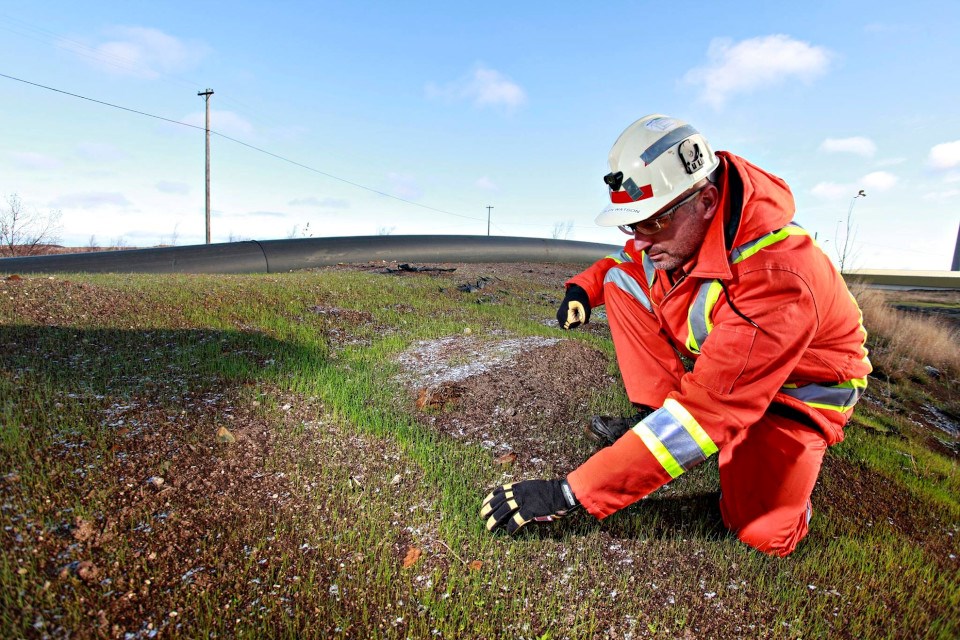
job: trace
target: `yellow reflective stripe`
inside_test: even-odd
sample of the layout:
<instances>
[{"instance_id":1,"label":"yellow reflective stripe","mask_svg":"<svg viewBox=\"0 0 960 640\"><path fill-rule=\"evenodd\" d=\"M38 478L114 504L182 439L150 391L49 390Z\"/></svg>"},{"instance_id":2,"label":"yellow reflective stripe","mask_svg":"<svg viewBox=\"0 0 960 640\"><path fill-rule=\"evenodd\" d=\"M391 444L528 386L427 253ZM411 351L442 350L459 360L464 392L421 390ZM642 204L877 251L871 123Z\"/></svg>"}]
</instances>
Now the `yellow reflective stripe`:
<instances>
[{"instance_id":1,"label":"yellow reflective stripe","mask_svg":"<svg viewBox=\"0 0 960 640\"><path fill-rule=\"evenodd\" d=\"M687 325L688 331L686 343L688 350L695 354L699 354L702 343L713 329L712 313L722 291L722 285L719 280L714 280L701 286L699 293L688 313L688 321Z\"/></svg>"},{"instance_id":2,"label":"yellow reflective stripe","mask_svg":"<svg viewBox=\"0 0 960 640\"><path fill-rule=\"evenodd\" d=\"M786 238L793 235L809 235L807 231L798 226L792 224L764 236L753 242L737 248L732 253L737 256L733 259L732 264L736 264L752 256L761 250Z\"/></svg>"},{"instance_id":3,"label":"yellow reflective stripe","mask_svg":"<svg viewBox=\"0 0 960 640\"><path fill-rule=\"evenodd\" d=\"M675 400L667 398L662 406L675 417L685 428L690 435L700 447L706 457L718 452L718 448L709 436L696 420L680 403Z\"/></svg>"},{"instance_id":4,"label":"yellow reflective stripe","mask_svg":"<svg viewBox=\"0 0 960 640\"><path fill-rule=\"evenodd\" d=\"M645 445L656 458L672 478L677 478L686 470L682 467L654 433L643 422L639 422L632 430L635 434L639 436Z\"/></svg>"},{"instance_id":5,"label":"yellow reflective stripe","mask_svg":"<svg viewBox=\"0 0 960 640\"><path fill-rule=\"evenodd\" d=\"M624 262L632 262L632 260L628 254L622 250L617 253L606 256L606 258L610 259L616 262L618 265Z\"/></svg>"},{"instance_id":6,"label":"yellow reflective stripe","mask_svg":"<svg viewBox=\"0 0 960 640\"><path fill-rule=\"evenodd\" d=\"M834 386L841 388L866 389L867 385L867 377L862 377L846 381Z\"/></svg>"}]
</instances>

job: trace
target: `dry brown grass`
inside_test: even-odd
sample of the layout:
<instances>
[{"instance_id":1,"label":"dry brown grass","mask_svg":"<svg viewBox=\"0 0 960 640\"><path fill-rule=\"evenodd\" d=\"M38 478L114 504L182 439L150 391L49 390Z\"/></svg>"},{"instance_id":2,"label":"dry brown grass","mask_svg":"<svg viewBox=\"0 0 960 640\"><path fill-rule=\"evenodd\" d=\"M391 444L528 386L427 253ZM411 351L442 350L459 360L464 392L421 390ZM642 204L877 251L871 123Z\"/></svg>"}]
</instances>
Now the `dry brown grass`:
<instances>
[{"instance_id":1,"label":"dry brown grass","mask_svg":"<svg viewBox=\"0 0 960 640\"><path fill-rule=\"evenodd\" d=\"M960 374L960 349L957 345L960 340L960 332L945 321L936 317L915 315L893 308L886 292L855 284L851 289L863 312L864 324L868 332L868 345L871 360L877 373L892 379L899 379L917 375L929 365L944 373L953 376Z\"/></svg>"}]
</instances>

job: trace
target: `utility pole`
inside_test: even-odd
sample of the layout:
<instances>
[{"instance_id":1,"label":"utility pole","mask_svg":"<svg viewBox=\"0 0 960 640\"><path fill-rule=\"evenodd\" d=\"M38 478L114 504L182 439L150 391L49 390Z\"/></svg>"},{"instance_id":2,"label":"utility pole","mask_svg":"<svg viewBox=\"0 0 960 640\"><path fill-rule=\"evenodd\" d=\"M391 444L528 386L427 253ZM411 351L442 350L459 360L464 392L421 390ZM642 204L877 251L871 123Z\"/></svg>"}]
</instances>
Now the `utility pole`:
<instances>
[{"instance_id":1,"label":"utility pole","mask_svg":"<svg viewBox=\"0 0 960 640\"><path fill-rule=\"evenodd\" d=\"M491 211L493 207L494 206L487 206L488 212L488 217L487 234L488 238L490 235L490 225Z\"/></svg>"},{"instance_id":2,"label":"utility pole","mask_svg":"<svg viewBox=\"0 0 960 640\"><path fill-rule=\"evenodd\" d=\"M206 245L211 243L210 181L210 114L209 99L214 93L213 89L208 88L196 95L204 97L205 103L205 203Z\"/></svg>"}]
</instances>

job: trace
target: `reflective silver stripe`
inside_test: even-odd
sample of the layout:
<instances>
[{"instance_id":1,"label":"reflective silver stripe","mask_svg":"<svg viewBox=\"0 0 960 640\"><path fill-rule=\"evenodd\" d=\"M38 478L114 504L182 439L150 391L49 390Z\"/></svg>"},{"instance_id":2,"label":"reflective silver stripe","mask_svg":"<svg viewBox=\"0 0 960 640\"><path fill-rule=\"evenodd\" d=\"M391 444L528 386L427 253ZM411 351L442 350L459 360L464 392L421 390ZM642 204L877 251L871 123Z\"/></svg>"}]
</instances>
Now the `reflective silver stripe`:
<instances>
[{"instance_id":1,"label":"reflective silver stripe","mask_svg":"<svg viewBox=\"0 0 960 640\"><path fill-rule=\"evenodd\" d=\"M792 386L785 386L781 388L781 392L797 399L813 407L843 411L850 409L856 404L866 388L866 378L860 378L834 385L810 384L798 387Z\"/></svg>"},{"instance_id":2,"label":"reflective silver stripe","mask_svg":"<svg viewBox=\"0 0 960 640\"><path fill-rule=\"evenodd\" d=\"M614 267L608 270L604 280L604 284L610 283L616 286L628 294L635 299L649 311L653 311L652 306L649 299L642 289L639 283L632 277L619 268Z\"/></svg>"},{"instance_id":3,"label":"reflective silver stripe","mask_svg":"<svg viewBox=\"0 0 960 640\"><path fill-rule=\"evenodd\" d=\"M688 348L691 352L699 354L701 346L713 328L713 324L711 320L713 309L719 297L722 286L718 280L713 280L702 283L694 302L690 309L688 316L688 338L686 343Z\"/></svg>"},{"instance_id":4,"label":"reflective silver stripe","mask_svg":"<svg viewBox=\"0 0 960 640\"><path fill-rule=\"evenodd\" d=\"M618 264L625 262L632 262L632 258L623 250L622 250L617 253L606 256L606 258L612 259Z\"/></svg>"},{"instance_id":5,"label":"reflective silver stripe","mask_svg":"<svg viewBox=\"0 0 960 640\"><path fill-rule=\"evenodd\" d=\"M652 287L656 277L656 268L645 252L642 252L642 263L647 282L648 287Z\"/></svg>"},{"instance_id":6,"label":"reflective silver stripe","mask_svg":"<svg viewBox=\"0 0 960 640\"><path fill-rule=\"evenodd\" d=\"M679 144L683 139L699 133L692 125L684 125L670 131L645 150L641 156L641 160L648 165L654 160L674 145Z\"/></svg>"},{"instance_id":7,"label":"reflective silver stripe","mask_svg":"<svg viewBox=\"0 0 960 640\"><path fill-rule=\"evenodd\" d=\"M681 467L686 471L706 460L704 452L681 422L665 409L661 408L646 418L643 422L663 445Z\"/></svg>"},{"instance_id":8,"label":"reflective silver stripe","mask_svg":"<svg viewBox=\"0 0 960 640\"><path fill-rule=\"evenodd\" d=\"M676 478L691 468L699 464L718 451L718 447L691 414L676 400L667 397L662 408L649 415L632 429L633 433L638 436L671 477Z\"/></svg>"}]
</instances>

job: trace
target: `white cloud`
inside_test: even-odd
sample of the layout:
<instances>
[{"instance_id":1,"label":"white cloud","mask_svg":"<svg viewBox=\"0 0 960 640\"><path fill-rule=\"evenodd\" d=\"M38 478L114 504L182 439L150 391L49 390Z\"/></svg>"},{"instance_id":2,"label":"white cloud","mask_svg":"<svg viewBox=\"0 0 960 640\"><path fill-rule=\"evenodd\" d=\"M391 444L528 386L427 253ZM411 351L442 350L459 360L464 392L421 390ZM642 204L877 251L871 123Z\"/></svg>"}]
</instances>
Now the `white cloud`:
<instances>
[{"instance_id":1,"label":"white cloud","mask_svg":"<svg viewBox=\"0 0 960 640\"><path fill-rule=\"evenodd\" d=\"M866 157L872 157L876 152L876 145L871 139L864 137L851 137L847 138L828 138L821 143L820 150L830 153L850 153Z\"/></svg>"},{"instance_id":2,"label":"white cloud","mask_svg":"<svg viewBox=\"0 0 960 640\"><path fill-rule=\"evenodd\" d=\"M528 99L523 88L499 72L481 65L468 75L444 85L429 83L426 87L426 93L428 97L452 102L464 100L471 101L476 107L501 107L511 110L524 105Z\"/></svg>"},{"instance_id":3,"label":"white cloud","mask_svg":"<svg viewBox=\"0 0 960 640\"><path fill-rule=\"evenodd\" d=\"M44 154L33 152L13 152L11 155L14 162L18 168L29 170L47 170L60 168L62 164L61 160L55 157Z\"/></svg>"},{"instance_id":4,"label":"white cloud","mask_svg":"<svg viewBox=\"0 0 960 640\"><path fill-rule=\"evenodd\" d=\"M707 54L709 60L706 65L692 69L685 76L686 82L703 86L700 98L716 108L721 108L732 95L784 83L793 76L807 83L826 72L831 56L829 50L779 34L744 40L738 43L726 38L714 39L709 46Z\"/></svg>"},{"instance_id":5,"label":"white cloud","mask_svg":"<svg viewBox=\"0 0 960 640\"><path fill-rule=\"evenodd\" d=\"M960 140L939 144L931 148L928 158L928 162L930 166L936 169L949 169L960 166Z\"/></svg>"},{"instance_id":6,"label":"white cloud","mask_svg":"<svg viewBox=\"0 0 960 640\"><path fill-rule=\"evenodd\" d=\"M82 192L84 193L66 194L57 198L50 203L51 208L59 209L63 208L70 209L93 209L105 206L125 207L131 205L130 201L121 193L113 192Z\"/></svg>"},{"instance_id":7,"label":"white cloud","mask_svg":"<svg viewBox=\"0 0 960 640\"><path fill-rule=\"evenodd\" d=\"M860 181L861 187L868 192L875 191L879 191L883 192L892 189L898 183L899 178L893 174L885 171L876 171L863 176Z\"/></svg>"},{"instance_id":8,"label":"white cloud","mask_svg":"<svg viewBox=\"0 0 960 640\"><path fill-rule=\"evenodd\" d=\"M475 186L480 189L486 191L497 191L498 187L490 178L486 176L482 176L475 181Z\"/></svg>"},{"instance_id":9,"label":"white cloud","mask_svg":"<svg viewBox=\"0 0 960 640\"><path fill-rule=\"evenodd\" d=\"M184 41L154 28L118 26L107 30L105 41L89 46L67 41L64 47L89 60L97 66L115 74L152 79L165 74L181 72L195 67L208 52L208 47L201 43Z\"/></svg>"},{"instance_id":10,"label":"white cloud","mask_svg":"<svg viewBox=\"0 0 960 640\"><path fill-rule=\"evenodd\" d=\"M814 186L811 190L812 195L825 200L842 200L854 197L862 190L868 195L873 192L884 192L893 188L898 183L899 178L893 174L885 171L877 171L862 176L857 182L849 183L821 182Z\"/></svg>"},{"instance_id":11,"label":"white cloud","mask_svg":"<svg viewBox=\"0 0 960 640\"><path fill-rule=\"evenodd\" d=\"M189 193L191 189L188 184L179 182L160 181L155 184L158 191L168 194L184 195Z\"/></svg>"},{"instance_id":12,"label":"white cloud","mask_svg":"<svg viewBox=\"0 0 960 640\"><path fill-rule=\"evenodd\" d=\"M210 130L229 136L252 136L255 132L254 126L246 119L231 111L221 111L211 109L210 120ZM201 128L205 128L205 111L190 113L181 120L186 123Z\"/></svg>"}]
</instances>

